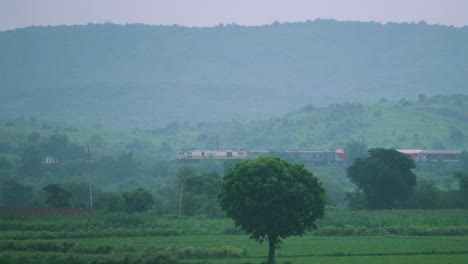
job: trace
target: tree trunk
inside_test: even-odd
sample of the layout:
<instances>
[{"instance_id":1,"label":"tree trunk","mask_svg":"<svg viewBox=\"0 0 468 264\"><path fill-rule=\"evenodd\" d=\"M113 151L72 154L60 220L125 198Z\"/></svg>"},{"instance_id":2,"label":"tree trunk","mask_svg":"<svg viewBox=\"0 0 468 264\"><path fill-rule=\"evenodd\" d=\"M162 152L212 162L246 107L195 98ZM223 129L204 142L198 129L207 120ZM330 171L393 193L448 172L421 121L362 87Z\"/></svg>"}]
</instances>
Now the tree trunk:
<instances>
[{"instance_id":1,"label":"tree trunk","mask_svg":"<svg viewBox=\"0 0 468 264\"><path fill-rule=\"evenodd\" d=\"M275 235L268 235L269 248L268 263L269 264L274 264L275 247L276 245L277 240L277 236Z\"/></svg>"}]
</instances>

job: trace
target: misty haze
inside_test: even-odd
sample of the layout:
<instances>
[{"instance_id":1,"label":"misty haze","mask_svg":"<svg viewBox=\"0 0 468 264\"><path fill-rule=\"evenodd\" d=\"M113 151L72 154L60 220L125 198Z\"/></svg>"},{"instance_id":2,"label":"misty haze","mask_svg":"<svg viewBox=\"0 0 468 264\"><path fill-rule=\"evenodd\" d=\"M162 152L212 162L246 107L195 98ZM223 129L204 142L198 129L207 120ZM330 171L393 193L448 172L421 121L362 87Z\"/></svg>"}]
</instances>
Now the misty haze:
<instances>
[{"instance_id":1,"label":"misty haze","mask_svg":"<svg viewBox=\"0 0 468 264\"><path fill-rule=\"evenodd\" d=\"M316 19L302 22L281 22L250 26L226 23L208 27L98 23L78 25L36 26L0 31L0 263L294 263L467 263L468 256L468 27L410 23L343 22L332 19Z\"/></svg>"}]
</instances>

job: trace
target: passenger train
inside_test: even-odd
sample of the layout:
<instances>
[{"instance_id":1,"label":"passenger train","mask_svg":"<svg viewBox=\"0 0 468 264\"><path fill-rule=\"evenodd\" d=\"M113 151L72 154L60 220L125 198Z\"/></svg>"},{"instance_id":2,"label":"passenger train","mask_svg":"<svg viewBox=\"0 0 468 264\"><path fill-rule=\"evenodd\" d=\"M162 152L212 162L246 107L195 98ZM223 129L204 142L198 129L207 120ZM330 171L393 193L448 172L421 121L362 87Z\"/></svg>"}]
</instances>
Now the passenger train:
<instances>
[{"instance_id":1,"label":"passenger train","mask_svg":"<svg viewBox=\"0 0 468 264\"><path fill-rule=\"evenodd\" d=\"M298 162L308 165L341 165L345 163L347 157L345 152L343 149L331 150L299 150L281 151L259 150L202 150L198 149L194 150L179 151L176 156L177 161L182 163L191 162L198 162L203 159L226 160L234 160L260 157L265 156L277 156L291 161ZM417 162L458 162L458 157L461 152L460 150L433 150L411 149L398 149L398 151L405 154Z\"/></svg>"},{"instance_id":2,"label":"passenger train","mask_svg":"<svg viewBox=\"0 0 468 264\"><path fill-rule=\"evenodd\" d=\"M186 162L195 161L199 161L203 159L227 160L238 159L246 159L247 155L246 151L226 150L189 150L187 151L179 151L176 157L178 161L188 161Z\"/></svg>"}]
</instances>

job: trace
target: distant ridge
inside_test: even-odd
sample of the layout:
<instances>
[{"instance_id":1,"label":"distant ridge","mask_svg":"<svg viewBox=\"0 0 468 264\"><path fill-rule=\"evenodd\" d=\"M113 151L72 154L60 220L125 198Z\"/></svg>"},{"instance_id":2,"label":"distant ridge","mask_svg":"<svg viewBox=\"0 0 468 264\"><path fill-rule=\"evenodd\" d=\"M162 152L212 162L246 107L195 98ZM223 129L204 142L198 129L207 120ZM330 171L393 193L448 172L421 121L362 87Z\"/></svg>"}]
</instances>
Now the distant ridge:
<instances>
[{"instance_id":1,"label":"distant ridge","mask_svg":"<svg viewBox=\"0 0 468 264\"><path fill-rule=\"evenodd\" d=\"M380 98L397 99L416 99L420 93L429 96L440 94L468 94L468 27L459 28L424 24L386 24L317 20L312 22L274 24L252 27L229 25L206 28L191 28L179 26L166 26L91 24L84 26L35 27L0 32L0 119L4 120L19 117L31 117L90 126L98 125L115 128L151 128L164 126L171 122L242 121L267 118L294 111L308 104L319 106L347 102L358 103L377 102Z\"/></svg>"}]
</instances>

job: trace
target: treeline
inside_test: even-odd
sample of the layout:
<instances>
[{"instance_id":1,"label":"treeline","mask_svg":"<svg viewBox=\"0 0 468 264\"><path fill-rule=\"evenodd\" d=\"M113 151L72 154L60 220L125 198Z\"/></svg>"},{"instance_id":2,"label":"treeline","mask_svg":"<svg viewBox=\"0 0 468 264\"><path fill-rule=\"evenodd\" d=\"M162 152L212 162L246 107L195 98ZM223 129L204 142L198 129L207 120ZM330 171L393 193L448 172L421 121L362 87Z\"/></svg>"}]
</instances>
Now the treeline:
<instances>
[{"instance_id":1,"label":"treeline","mask_svg":"<svg viewBox=\"0 0 468 264\"><path fill-rule=\"evenodd\" d=\"M66 135L53 134L47 137L43 137L37 132L31 132L24 141L12 145L8 144L2 151L5 155L0 157L0 205L7 207L22 207L35 206L89 208L93 202L94 208L110 212L123 212L132 213L153 210L160 214L178 214L185 215L204 214L215 217L220 215L216 199L221 184L221 176L229 163L224 164L218 161L206 160L191 167L182 167L177 165L175 159L169 160L136 159L132 152L122 152L116 156L104 155L95 157L93 152L87 153L87 147L70 142ZM183 191L183 202L179 192Z\"/></svg>"},{"instance_id":2,"label":"treeline","mask_svg":"<svg viewBox=\"0 0 468 264\"><path fill-rule=\"evenodd\" d=\"M120 192L103 191L100 187L92 184L93 208L108 213L138 213L150 211L158 215L165 215L221 217L225 214L221 212L217 197L221 187L222 179L221 174L214 172L200 172L198 167L182 166L177 171L172 185L162 188L145 188L141 187ZM403 197L398 197L367 195L362 190L356 189L355 191L346 193L346 204L338 204L334 200L334 185L326 182L325 187L332 192L327 194L327 202L329 206L343 206L355 209L457 209L468 208L468 170L455 173L453 177L455 184L454 188L443 189L431 181L419 180L413 184L412 191ZM26 207L30 206L43 207L64 207L89 208L91 203L89 182L80 182L57 184L50 184L39 189L10 179L2 182L0 186L0 201L3 206L10 207ZM372 187L378 189L379 184L384 188L390 188L389 192L398 193L397 189L385 180ZM235 162L223 163L224 171L233 166Z\"/></svg>"},{"instance_id":3,"label":"treeline","mask_svg":"<svg viewBox=\"0 0 468 264\"><path fill-rule=\"evenodd\" d=\"M3 181L0 185L0 201L3 207L49 207L62 208L66 207L89 208L93 203L93 208L99 210L110 213L120 212L125 213L139 213L147 211L151 211L159 215L178 215L183 216L204 215L208 217L219 217L223 215L216 199L221 186L221 176L215 172L207 173L199 173L194 167L183 167L177 171L177 181L173 187L154 190L142 188L121 192L105 192L94 186L89 186L85 181L77 184L49 184L39 190L25 184L10 180Z\"/></svg>"},{"instance_id":4,"label":"treeline","mask_svg":"<svg viewBox=\"0 0 468 264\"><path fill-rule=\"evenodd\" d=\"M176 163L175 159L167 160L136 157L133 152L121 152L115 156L105 155L99 156L91 151L88 157L87 147L73 142L65 135L55 134L43 136L37 132L30 132L24 140L6 145L0 157L0 205L10 207L41 206L87 208L91 206L90 187L92 192L94 208L112 212L125 212L129 213L153 210L161 215L204 215L215 217L222 215L216 198L221 184L221 177L227 169L233 166L233 162L224 162L208 159L188 167ZM418 177L411 196L403 202L394 204L394 208L425 208L429 209L466 208L466 174L468 170L468 160L466 152L462 152L459 164L431 163L425 164L419 163L414 171ZM362 201L362 194L348 192L354 187L346 178L346 167L309 167L321 180L325 186L328 206L347 207L358 209L369 208ZM367 145L361 141L353 140L344 146L351 159L362 157L367 150ZM48 201L47 190L61 194L56 196L65 197L62 202ZM356 112L362 111L359 107L355 107ZM133 205L144 206L138 209ZM56 189L46 189L51 186Z\"/></svg>"}]
</instances>

